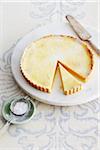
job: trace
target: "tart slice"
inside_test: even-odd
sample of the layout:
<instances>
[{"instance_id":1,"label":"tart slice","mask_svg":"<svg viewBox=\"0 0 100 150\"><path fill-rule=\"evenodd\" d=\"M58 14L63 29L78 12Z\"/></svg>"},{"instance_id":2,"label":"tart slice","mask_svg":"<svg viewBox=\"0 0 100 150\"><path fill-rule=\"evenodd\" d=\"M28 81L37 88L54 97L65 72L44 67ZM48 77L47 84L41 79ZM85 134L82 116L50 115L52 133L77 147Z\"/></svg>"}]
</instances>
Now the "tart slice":
<instances>
[{"instance_id":1,"label":"tart slice","mask_svg":"<svg viewBox=\"0 0 100 150\"><path fill-rule=\"evenodd\" d=\"M62 83L64 94L67 95L75 93L81 90L82 87L80 82L69 73L60 63L59 65L59 69Z\"/></svg>"}]
</instances>

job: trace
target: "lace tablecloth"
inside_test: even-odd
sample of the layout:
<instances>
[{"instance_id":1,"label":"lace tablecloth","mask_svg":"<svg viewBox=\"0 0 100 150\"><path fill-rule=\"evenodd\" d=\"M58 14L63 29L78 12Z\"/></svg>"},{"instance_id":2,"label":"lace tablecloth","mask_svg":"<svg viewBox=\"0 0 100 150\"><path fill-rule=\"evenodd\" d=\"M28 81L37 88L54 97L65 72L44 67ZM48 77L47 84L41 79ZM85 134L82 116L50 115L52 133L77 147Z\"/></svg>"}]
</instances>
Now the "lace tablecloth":
<instances>
[{"instance_id":1,"label":"lace tablecloth","mask_svg":"<svg viewBox=\"0 0 100 150\"><path fill-rule=\"evenodd\" d=\"M28 123L23 125L11 125L7 132L3 135L5 136L0 137L0 150L95 150L100 149L99 145L100 129L99 131L100 119L100 101L97 99L89 103L82 105L70 107L60 107L52 106L41 103L36 100L33 101L35 102L37 109L36 114L32 120ZM11 71L11 57L13 50L14 44L8 51L1 53L0 58L0 111L3 102L8 100L10 98L16 97L20 95L25 95L25 94L18 86L14 80ZM55 8L55 4L51 5L50 3L41 4L34 4L32 2L32 7L35 5L35 10L31 11L30 13L31 17L39 18L39 17L43 19L44 18L48 15L49 20L51 21L54 16L54 13L61 21L61 16L64 15L67 6L67 11L72 12L72 10L76 10L76 15L79 17L83 17L84 19L84 13L86 13L82 10L80 14L78 13L77 8L78 6L82 7L80 3L76 5L70 5L70 2L63 6L63 3L57 4L59 9ZM0 114L0 127L2 127L4 123L1 113ZM46 12L46 7L48 7L48 9ZM42 8L45 7L45 10ZM46 21L48 22L48 18ZM62 11L59 10L61 9ZM35 12L37 11L38 13Z\"/></svg>"}]
</instances>

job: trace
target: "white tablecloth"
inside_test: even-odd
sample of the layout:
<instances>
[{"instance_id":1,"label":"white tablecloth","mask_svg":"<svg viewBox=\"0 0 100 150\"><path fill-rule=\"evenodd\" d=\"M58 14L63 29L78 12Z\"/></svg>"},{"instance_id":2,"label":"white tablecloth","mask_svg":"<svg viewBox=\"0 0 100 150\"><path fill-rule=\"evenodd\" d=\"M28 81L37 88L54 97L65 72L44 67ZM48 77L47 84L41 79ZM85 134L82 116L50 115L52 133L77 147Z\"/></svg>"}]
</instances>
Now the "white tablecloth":
<instances>
[{"instance_id":1,"label":"white tablecloth","mask_svg":"<svg viewBox=\"0 0 100 150\"><path fill-rule=\"evenodd\" d=\"M89 103L83 105L70 107L60 107L52 106L41 103L36 100L34 100L36 104L37 110L36 114L32 120L28 123L24 125L11 125L7 132L0 138L0 150L95 150L100 149L100 142L99 144L100 132L100 101L97 99ZM71 14L81 21L85 25L91 26L98 29L98 2L88 2L84 1L78 2L74 2L64 1L60 0L60 2L46 2L48 1L42 2L34 2L31 0L28 2L8 2L10 3L4 2L0 3L0 21L1 25L0 32L0 109L3 102L11 98L16 97L20 95L25 95L15 82L12 76L10 64L11 64L11 57L16 41L26 34L26 33L35 28L44 24L54 21L61 21L59 22L65 21L64 14ZM4 123L0 112L0 128Z\"/></svg>"}]
</instances>

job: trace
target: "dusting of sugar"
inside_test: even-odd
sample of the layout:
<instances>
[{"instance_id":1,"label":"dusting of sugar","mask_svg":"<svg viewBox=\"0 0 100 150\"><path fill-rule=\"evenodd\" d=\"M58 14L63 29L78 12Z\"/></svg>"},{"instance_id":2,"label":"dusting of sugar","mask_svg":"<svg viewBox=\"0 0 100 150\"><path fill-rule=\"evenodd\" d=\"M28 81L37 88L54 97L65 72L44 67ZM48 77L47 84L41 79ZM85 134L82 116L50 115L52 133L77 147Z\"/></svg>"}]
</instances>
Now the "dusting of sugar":
<instances>
[{"instance_id":1,"label":"dusting of sugar","mask_svg":"<svg viewBox=\"0 0 100 150\"><path fill-rule=\"evenodd\" d=\"M13 109L13 111L15 114L19 114L19 115L23 114L28 110L28 106L27 103L23 102L17 102Z\"/></svg>"}]
</instances>

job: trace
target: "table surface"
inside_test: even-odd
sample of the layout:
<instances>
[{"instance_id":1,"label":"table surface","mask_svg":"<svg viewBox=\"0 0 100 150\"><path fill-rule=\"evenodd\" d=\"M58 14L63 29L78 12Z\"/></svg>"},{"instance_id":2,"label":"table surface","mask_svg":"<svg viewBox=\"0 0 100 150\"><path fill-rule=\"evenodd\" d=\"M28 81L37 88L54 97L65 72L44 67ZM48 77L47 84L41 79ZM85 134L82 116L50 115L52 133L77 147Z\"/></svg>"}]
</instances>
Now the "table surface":
<instances>
[{"instance_id":1,"label":"table surface","mask_svg":"<svg viewBox=\"0 0 100 150\"><path fill-rule=\"evenodd\" d=\"M48 105L41 103L34 99L35 105L36 103L37 110L36 114L32 120L28 123L23 125L11 125L7 132L0 138L0 150L96 150L100 148L99 137L100 139L100 101L97 99L89 103L82 105L70 107L59 107ZM0 45L0 111L3 102L11 98L25 95L21 89L17 85L12 76L11 69L11 56L13 51L14 45L15 47L17 41L27 33L32 30L44 24L55 21L64 22L66 21L64 17L66 14L70 14L74 16L81 21L83 25L93 26L96 29L98 29L98 5L100 5L97 1L87 1L73 2L60 0L59 2L55 1L49 2L50 1L40 2L36 2L31 0L28 2L1 2L0 5L0 40L1 38ZM1 113L0 114L0 127L2 127L4 123Z\"/></svg>"}]
</instances>

